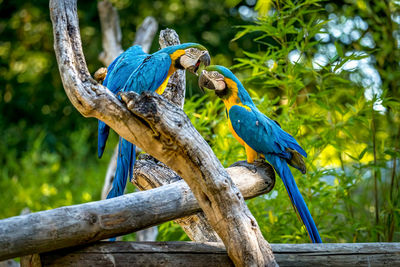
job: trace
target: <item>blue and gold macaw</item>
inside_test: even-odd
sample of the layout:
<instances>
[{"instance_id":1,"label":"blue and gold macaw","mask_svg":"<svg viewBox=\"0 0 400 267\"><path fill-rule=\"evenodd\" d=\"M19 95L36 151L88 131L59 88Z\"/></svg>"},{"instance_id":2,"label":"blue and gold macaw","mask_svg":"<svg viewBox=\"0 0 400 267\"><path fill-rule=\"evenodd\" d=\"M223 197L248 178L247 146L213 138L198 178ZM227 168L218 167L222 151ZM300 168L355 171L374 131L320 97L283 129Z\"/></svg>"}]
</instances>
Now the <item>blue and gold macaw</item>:
<instances>
[{"instance_id":1,"label":"blue and gold macaw","mask_svg":"<svg viewBox=\"0 0 400 267\"><path fill-rule=\"evenodd\" d=\"M297 186L288 164L298 169L304 174L306 170L302 156L307 157L306 153L292 136L284 131L276 121L272 120L258 110L248 93L241 83L230 70L222 66L208 66L201 74L199 78L199 84L200 88L206 88L215 91L216 95L221 98L226 107L229 127L234 137L245 147L248 163L252 163L259 157L264 157L274 168L277 173L281 178L285 186L291 201L297 211L307 230L311 240L315 243L322 243L321 239L313 219L303 198Z\"/></svg>"},{"instance_id":2,"label":"blue and gold macaw","mask_svg":"<svg viewBox=\"0 0 400 267\"><path fill-rule=\"evenodd\" d=\"M144 52L141 47L136 45L129 48L112 62L107 69L107 74L103 84L105 86L115 94L121 92L133 91L139 94L145 91L155 92L161 95L164 91L171 75L178 69L185 69L195 74L202 63L208 66L210 63L210 57L208 52L204 46L194 43L187 43L179 45L170 46L160 50L150 55ZM135 159L135 145L120 137L118 151L117 166L112 188L107 197L111 198L123 195L127 180L128 175L132 176ZM102 156L109 133L109 127L103 122L99 120L98 131L98 158Z\"/></svg>"}]
</instances>

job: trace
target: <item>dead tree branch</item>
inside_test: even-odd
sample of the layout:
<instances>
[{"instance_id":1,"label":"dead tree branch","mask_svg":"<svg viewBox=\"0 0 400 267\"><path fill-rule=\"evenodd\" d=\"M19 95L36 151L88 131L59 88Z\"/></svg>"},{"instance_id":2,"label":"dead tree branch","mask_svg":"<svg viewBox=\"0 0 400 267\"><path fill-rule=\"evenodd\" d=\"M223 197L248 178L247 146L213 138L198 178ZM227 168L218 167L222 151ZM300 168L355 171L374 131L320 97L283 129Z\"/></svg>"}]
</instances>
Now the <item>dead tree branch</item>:
<instances>
[{"instance_id":1,"label":"dead tree branch","mask_svg":"<svg viewBox=\"0 0 400 267\"><path fill-rule=\"evenodd\" d=\"M103 121L117 132L120 136L142 148L150 154L165 163L175 171L186 181L213 228L221 238L225 245L229 256L237 266L276 266L270 245L263 238L256 221L248 209L241 194L206 142L194 128L184 112L165 100L161 96L146 94L139 95L133 94L121 95L130 110L110 92L93 80L88 71L82 49L78 23L76 0L50 0L50 9L55 41L54 46L62 80L66 93L72 103L84 117L94 117Z\"/></svg>"},{"instance_id":2,"label":"dead tree branch","mask_svg":"<svg viewBox=\"0 0 400 267\"><path fill-rule=\"evenodd\" d=\"M0 220L0 260L11 258L24 255L44 252L66 247L79 245L133 232L171 220L192 214L200 211L199 205L189 187L184 181L181 180L172 184L146 191L129 194L116 198L83 204L59 208ZM244 167L235 167L239 173L231 176L246 198L251 198L261 193L265 193L271 190L273 177L260 175L263 171L263 166L258 166L256 175Z\"/></svg>"},{"instance_id":3,"label":"dead tree branch","mask_svg":"<svg viewBox=\"0 0 400 267\"><path fill-rule=\"evenodd\" d=\"M119 18L118 13L109 1L105 0L101 1L97 4L100 19L102 34L102 45L104 50L99 54L99 60L107 67L117 56L123 52L121 44L121 40L122 36L119 22Z\"/></svg>"}]
</instances>

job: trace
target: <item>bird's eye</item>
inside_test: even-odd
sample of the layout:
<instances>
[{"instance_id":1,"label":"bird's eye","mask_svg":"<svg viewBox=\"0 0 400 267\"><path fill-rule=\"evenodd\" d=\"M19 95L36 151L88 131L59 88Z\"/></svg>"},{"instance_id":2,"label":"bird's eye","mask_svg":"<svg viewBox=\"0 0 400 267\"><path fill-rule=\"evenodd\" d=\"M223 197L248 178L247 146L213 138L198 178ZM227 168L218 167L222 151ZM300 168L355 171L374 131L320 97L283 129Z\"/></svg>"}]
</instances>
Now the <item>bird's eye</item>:
<instances>
[{"instance_id":1,"label":"bird's eye","mask_svg":"<svg viewBox=\"0 0 400 267\"><path fill-rule=\"evenodd\" d=\"M211 75L213 78L217 78L219 73L217 71L213 71L211 74Z\"/></svg>"}]
</instances>

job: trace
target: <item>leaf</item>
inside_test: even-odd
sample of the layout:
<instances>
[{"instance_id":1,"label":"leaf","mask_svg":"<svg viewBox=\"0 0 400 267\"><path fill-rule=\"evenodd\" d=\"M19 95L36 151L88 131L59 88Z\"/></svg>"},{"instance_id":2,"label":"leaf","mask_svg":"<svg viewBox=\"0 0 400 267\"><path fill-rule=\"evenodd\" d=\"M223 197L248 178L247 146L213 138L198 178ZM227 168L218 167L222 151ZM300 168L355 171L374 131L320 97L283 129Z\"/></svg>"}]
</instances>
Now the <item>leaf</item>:
<instances>
[{"instance_id":1,"label":"leaf","mask_svg":"<svg viewBox=\"0 0 400 267\"><path fill-rule=\"evenodd\" d=\"M335 41L335 43L334 43L336 48L337 54L338 52L339 57L342 57L343 59L344 55L342 47L338 42L339 41Z\"/></svg>"},{"instance_id":2,"label":"leaf","mask_svg":"<svg viewBox=\"0 0 400 267\"><path fill-rule=\"evenodd\" d=\"M235 41L239 39L245 35L250 32L250 29L246 28L245 30L238 32L235 36L231 41L231 42Z\"/></svg>"},{"instance_id":3,"label":"leaf","mask_svg":"<svg viewBox=\"0 0 400 267\"><path fill-rule=\"evenodd\" d=\"M364 156L367 151L368 151L368 147L367 147L359 154L358 159L361 160Z\"/></svg>"}]
</instances>

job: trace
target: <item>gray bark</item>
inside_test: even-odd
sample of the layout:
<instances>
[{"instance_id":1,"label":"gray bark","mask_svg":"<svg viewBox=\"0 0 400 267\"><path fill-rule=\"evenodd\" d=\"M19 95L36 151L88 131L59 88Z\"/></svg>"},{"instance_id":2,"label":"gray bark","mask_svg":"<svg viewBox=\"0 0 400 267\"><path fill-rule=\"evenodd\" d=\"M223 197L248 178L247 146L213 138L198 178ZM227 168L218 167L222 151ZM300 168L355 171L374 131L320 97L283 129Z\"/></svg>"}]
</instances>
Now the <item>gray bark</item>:
<instances>
[{"instance_id":1,"label":"gray bark","mask_svg":"<svg viewBox=\"0 0 400 267\"><path fill-rule=\"evenodd\" d=\"M85 117L94 117L103 121L117 132L120 136L137 145L170 167L186 181L213 228L218 234L224 243L231 259L238 266L276 266L270 245L263 237L256 221L248 209L241 194L206 142L194 128L185 114L160 96L145 93L140 96L133 94L121 95L129 109L110 92L96 82L89 74L83 53L79 31L76 2L71 0L50 0L50 9L55 41L54 47L64 88L68 97L77 110Z\"/></svg>"},{"instance_id":2,"label":"gray bark","mask_svg":"<svg viewBox=\"0 0 400 267\"><path fill-rule=\"evenodd\" d=\"M199 212L200 207L189 187L184 181L180 180L172 184L149 190L125 195L120 197L78 205L64 207L0 220L0 260L12 258L29 254L40 253L66 247L79 245L133 232L171 220ZM247 194L254 192L267 192L272 189L271 184L271 177L258 175L254 175L251 171L244 167L234 167L241 168L240 175L231 177L243 191L245 197L255 197ZM251 189L254 184L263 185L263 188ZM257 173L263 173L261 165Z\"/></svg>"},{"instance_id":3,"label":"gray bark","mask_svg":"<svg viewBox=\"0 0 400 267\"><path fill-rule=\"evenodd\" d=\"M42 266L115 266L116 262L118 266L204 266L208 267L221 266L234 266L229 258L224 247L217 243L171 242L121 242L111 243L102 242L81 248L71 248L41 255ZM280 266L301 266L305 267L314 266L348 267L359 266L400 266L400 243L374 243L332 244L327 243L323 244L270 244Z\"/></svg>"},{"instance_id":4,"label":"gray bark","mask_svg":"<svg viewBox=\"0 0 400 267\"><path fill-rule=\"evenodd\" d=\"M153 40L158 29L158 24L154 17L150 16L146 17L142 23L138 28L136 32L135 39L133 43L135 45L140 45L142 48L144 52L149 53Z\"/></svg>"}]
</instances>

